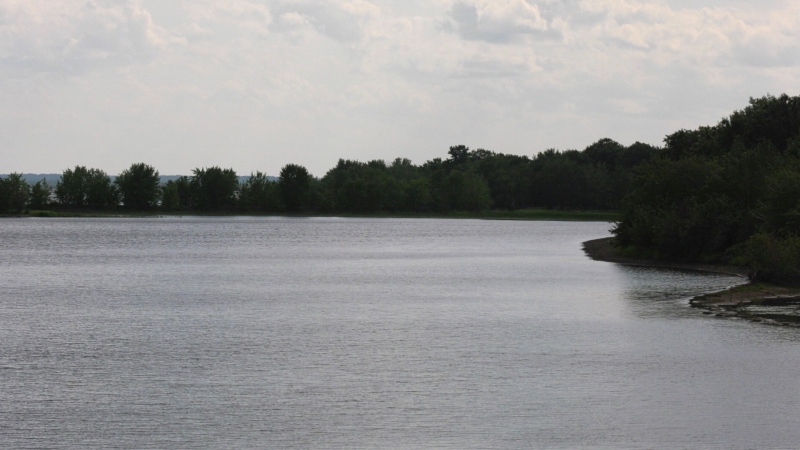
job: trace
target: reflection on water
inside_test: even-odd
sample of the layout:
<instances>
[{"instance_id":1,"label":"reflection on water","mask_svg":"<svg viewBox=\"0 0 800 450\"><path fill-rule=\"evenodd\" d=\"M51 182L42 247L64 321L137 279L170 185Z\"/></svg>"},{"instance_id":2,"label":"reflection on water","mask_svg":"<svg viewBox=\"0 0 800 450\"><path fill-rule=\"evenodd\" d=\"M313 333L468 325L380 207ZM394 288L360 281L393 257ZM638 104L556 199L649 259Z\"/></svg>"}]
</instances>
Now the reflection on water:
<instances>
[{"instance_id":1,"label":"reflection on water","mask_svg":"<svg viewBox=\"0 0 800 450\"><path fill-rule=\"evenodd\" d=\"M799 440L797 374L800 356L797 331L705 317L685 305L687 297L736 283L731 277L628 267L591 261L582 254L581 242L606 235L609 224L510 221L241 218L170 218L162 219L64 219L0 221L0 448L561 448L722 448L726 449L793 448Z\"/></svg>"},{"instance_id":2,"label":"reflection on water","mask_svg":"<svg viewBox=\"0 0 800 450\"><path fill-rule=\"evenodd\" d=\"M682 306L688 306L688 302L691 298L702 294L720 291L733 286L745 283L746 279L735 276L697 271L682 270L613 264L619 278L623 297L627 300L633 314L640 317L648 317L652 316L668 318L678 318L695 317L702 312Z\"/></svg>"}]
</instances>

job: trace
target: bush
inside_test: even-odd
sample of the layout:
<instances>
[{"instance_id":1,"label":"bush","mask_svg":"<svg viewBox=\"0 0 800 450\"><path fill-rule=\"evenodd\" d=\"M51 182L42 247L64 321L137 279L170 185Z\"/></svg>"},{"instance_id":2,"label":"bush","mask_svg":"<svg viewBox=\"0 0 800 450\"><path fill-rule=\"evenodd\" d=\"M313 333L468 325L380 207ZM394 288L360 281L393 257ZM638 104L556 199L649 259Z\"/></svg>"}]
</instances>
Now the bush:
<instances>
[{"instance_id":1,"label":"bush","mask_svg":"<svg viewBox=\"0 0 800 450\"><path fill-rule=\"evenodd\" d=\"M743 247L743 256L750 270L750 279L755 282L762 281L787 284L800 284L800 237L793 235L778 237L760 232L750 238Z\"/></svg>"}]
</instances>

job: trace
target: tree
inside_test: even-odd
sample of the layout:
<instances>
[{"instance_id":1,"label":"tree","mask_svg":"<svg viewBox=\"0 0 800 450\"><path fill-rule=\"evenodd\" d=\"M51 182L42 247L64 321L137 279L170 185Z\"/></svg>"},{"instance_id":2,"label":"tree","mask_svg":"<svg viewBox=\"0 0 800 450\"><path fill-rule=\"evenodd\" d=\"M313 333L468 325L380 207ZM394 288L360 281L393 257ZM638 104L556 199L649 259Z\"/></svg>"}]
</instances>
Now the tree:
<instances>
[{"instance_id":1,"label":"tree","mask_svg":"<svg viewBox=\"0 0 800 450\"><path fill-rule=\"evenodd\" d=\"M186 176L182 176L174 181L178 197L177 207L181 209L191 209L193 206L193 196L192 179Z\"/></svg>"},{"instance_id":2,"label":"tree","mask_svg":"<svg viewBox=\"0 0 800 450\"><path fill-rule=\"evenodd\" d=\"M29 204L31 209L41 209L46 208L50 205L53 189L45 179L42 179L34 184L31 189L30 203Z\"/></svg>"},{"instance_id":3,"label":"tree","mask_svg":"<svg viewBox=\"0 0 800 450\"><path fill-rule=\"evenodd\" d=\"M88 171L85 166L77 166L73 169L67 169L63 172L61 177L56 184L55 190L55 194L58 201L63 206L80 208L86 206L86 197L88 178Z\"/></svg>"},{"instance_id":4,"label":"tree","mask_svg":"<svg viewBox=\"0 0 800 450\"><path fill-rule=\"evenodd\" d=\"M0 214L7 213L9 210L10 203L9 194L8 184L6 179L0 178Z\"/></svg>"},{"instance_id":5,"label":"tree","mask_svg":"<svg viewBox=\"0 0 800 450\"><path fill-rule=\"evenodd\" d=\"M119 189L122 201L125 207L132 210L141 211L150 210L157 207L161 194L159 173L151 166L141 163L131 164L129 169L125 170L118 175L115 182Z\"/></svg>"},{"instance_id":6,"label":"tree","mask_svg":"<svg viewBox=\"0 0 800 450\"><path fill-rule=\"evenodd\" d=\"M212 211L233 210L236 206L239 190L238 178L234 169L222 169L219 167L216 166L205 169L194 169L191 184L193 201L193 205L199 209L203 210Z\"/></svg>"},{"instance_id":7,"label":"tree","mask_svg":"<svg viewBox=\"0 0 800 450\"><path fill-rule=\"evenodd\" d=\"M241 185L240 200L240 206L246 210L251 211L258 211L265 212L278 210L280 207L280 201L277 194L277 184L269 179L264 173L258 171L252 175Z\"/></svg>"},{"instance_id":8,"label":"tree","mask_svg":"<svg viewBox=\"0 0 800 450\"><path fill-rule=\"evenodd\" d=\"M433 198L431 194L431 188L429 179L427 178L420 177L409 182L405 187L405 193L404 197L406 210L421 212L430 210L433 203Z\"/></svg>"},{"instance_id":9,"label":"tree","mask_svg":"<svg viewBox=\"0 0 800 450\"><path fill-rule=\"evenodd\" d=\"M87 172L86 195L86 205L94 209L105 209L119 206L120 195L117 186L113 184L109 176L102 170L92 168Z\"/></svg>"},{"instance_id":10,"label":"tree","mask_svg":"<svg viewBox=\"0 0 800 450\"><path fill-rule=\"evenodd\" d=\"M30 188L26 181L23 179L21 174L17 173L13 173L4 179L0 179L0 212L22 213L26 208L30 194Z\"/></svg>"},{"instance_id":11,"label":"tree","mask_svg":"<svg viewBox=\"0 0 800 450\"><path fill-rule=\"evenodd\" d=\"M444 179L444 190L449 209L459 211L473 211L475 212L487 209L491 206L491 200L489 188L483 178L476 174L458 171L454 171Z\"/></svg>"},{"instance_id":12,"label":"tree","mask_svg":"<svg viewBox=\"0 0 800 450\"><path fill-rule=\"evenodd\" d=\"M77 208L90 207L96 209L103 209L117 206L119 202L119 193L116 187L111 181L110 177L103 171L99 169L88 169L83 166L77 166L73 169L65 170L56 185L55 193L58 201L64 206Z\"/></svg>"},{"instance_id":13,"label":"tree","mask_svg":"<svg viewBox=\"0 0 800 450\"><path fill-rule=\"evenodd\" d=\"M293 164L288 164L281 169L278 183L280 196L287 211L294 212L300 211L309 207L311 196L311 184L312 178L305 167Z\"/></svg>"},{"instance_id":14,"label":"tree","mask_svg":"<svg viewBox=\"0 0 800 450\"><path fill-rule=\"evenodd\" d=\"M180 200L177 183L173 180L169 180L165 185L161 187L161 208L168 211L178 209L180 204Z\"/></svg>"}]
</instances>

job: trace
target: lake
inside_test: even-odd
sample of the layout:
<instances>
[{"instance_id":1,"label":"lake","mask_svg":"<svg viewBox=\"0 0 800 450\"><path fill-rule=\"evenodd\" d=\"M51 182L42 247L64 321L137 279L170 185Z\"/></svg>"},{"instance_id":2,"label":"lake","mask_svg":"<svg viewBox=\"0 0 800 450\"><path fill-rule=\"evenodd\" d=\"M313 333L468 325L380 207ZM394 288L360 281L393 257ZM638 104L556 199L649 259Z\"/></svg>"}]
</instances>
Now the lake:
<instances>
[{"instance_id":1,"label":"lake","mask_svg":"<svg viewBox=\"0 0 800 450\"><path fill-rule=\"evenodd\" d=\"M0 448L137 449L306 448L585 449L702 448L712 449L797 448L800 438L800 330L705 316L687 305L690 297L743 282L728 275L631 267L589 260L580 249L582 241L607 236L611 224L597 223L411 219L168 217L136 219L2 219L0 232Z\"/></svg>"}]
</instances>

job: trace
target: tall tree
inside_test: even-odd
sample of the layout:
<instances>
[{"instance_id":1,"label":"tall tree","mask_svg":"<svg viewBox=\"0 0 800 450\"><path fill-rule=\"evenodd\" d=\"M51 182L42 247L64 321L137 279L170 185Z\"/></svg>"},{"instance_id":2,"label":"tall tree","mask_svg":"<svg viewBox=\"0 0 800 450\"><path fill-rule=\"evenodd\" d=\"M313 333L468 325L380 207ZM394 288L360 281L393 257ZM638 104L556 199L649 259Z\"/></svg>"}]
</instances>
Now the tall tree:
<instances>
[{"instance_id":1,"label":"tall tree","mask_svg":"<svg viewBox=\"0 0 800 450\"><path fill-rule=\"evenodd\" d=\"M217 166L201 169L200 168L194 169L191 181L191 185L193 197L193 205L199 209L209 211L214 211L233 210L236 206L239 190L238 178L234 169L222 169Z\"/></svg>"},{"instance_id":2,"label":"tall tree","mask_svg":"<svg viewBox=\"0 0 800 450\"><path fill-rule=\"evenodd\" d=\"M161 187L161 205L162 209L169 211L178 209L180 204L180 200L177 183L173 180L169 180L166 184Z\"/></svg>"},{"instance_id":3,"label":"tall tree","mask_svg":"<svg viewBox=\"0 0 800 450\"><path fill-rule=\"evenodd\" d=\"M94 209L105 209L119 206L119 191L116 185L112 183L110 178L102 169L88 169L87 176L86 205Z\"/></svg>"},{"instance_id":4,"label":"tall tree","mask_svg":"<svg viewBox=\"0 0 800 450\"><path fill-rule=\"evenodd\" d=\"M77 208L88 207L96 209L103 209L111 207L116 207L119 203L119 192L107 174L99 169L88 169L82 165L74 168L65 170L56 185L55 192L58 202L64 206Z\"/></svg>"},{"instance_id":5,"label":"tall tree","mask_svg":"<svg viewBox=\"0 0 800 450\"><path fill-rule=\"evenodd\" d=\"M161 194L159 173L153 167L143 163L134 163L130 168L125 170L118 175L115 182L119 189L124 206L128 209L140 211L150 210L157 207Z\"/></svg>"},{"instance_id":6,"label":"tall tree","mask_svg":"<svg viewBox=\"0 0 800 450\"><path fill-rule=\"evenodd\" d=\"M31 188L30 207L32 209L41 209L46 208L50 205L53 188L49 184L46 179L42 179L34 184Z\"/></svg>"},{"instance_id":7,"label":"tall tree","mask_svg":"<svg viewBox=\"0 0 800 450\"><path fill-rule=\"evenodd\" d=\"M244 210L265 212L270 211L277 211L280 207L280 201L277 194L278 187L276 183L270 180L264 173L258 171L254 174L251 174L241 187L240 200L240 205Z\"/></svg>"},{"instance_id":8,"label":"tall tree","mask_svg":"<svg viewBox=\"0 0 800 450\"><path fill-rule=\"evenodd\" d=\"M0 179L0 212L22 213L26 208L30 194L30 188L20 173L12 173L4 179Z\"/></svg>"},{"instance_id":9,"label":"tall tree","mask_svg":"<svg viewBox=\"0 0 800 450\"><path fill-rule=\"evenodd\" d=\"M88 169L84 166L75 166L75 169L66 169L56 184L55 190L55 194L58 201L63 206L80 208L86 206L86 201L88 177Z\"/></svg>"},{"instance_id":10,"label":"tall tree","mask_svg":"<svg viewBox=\"0 0 800 450\"><path fill-rule=\"evenodd\" d=\"M294 212L300 211L310 207L312 177L304 166L289 164L281 168L278 185L280 190L280 196L287 211Z\"/></svg>"}]
</instances>

